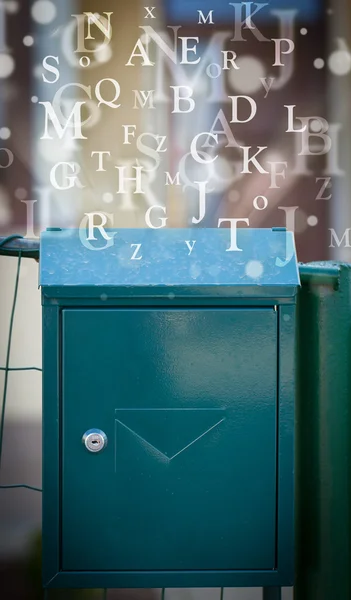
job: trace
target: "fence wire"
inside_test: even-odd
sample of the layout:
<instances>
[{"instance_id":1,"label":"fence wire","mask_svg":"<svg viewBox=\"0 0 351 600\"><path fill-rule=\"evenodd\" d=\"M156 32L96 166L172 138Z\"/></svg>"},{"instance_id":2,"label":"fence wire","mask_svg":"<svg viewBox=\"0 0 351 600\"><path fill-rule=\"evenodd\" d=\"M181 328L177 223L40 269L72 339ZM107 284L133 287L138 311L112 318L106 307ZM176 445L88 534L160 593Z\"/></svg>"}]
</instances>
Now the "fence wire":
<instances>
[{"instance_id":1,"label":"fence wire","mask_svg":"<svg viewBox=\"0 0 351 600\"><path fill-rule=\"evenodd\" d=\"M16 308L20 273L23 248L14 249L12 246L11 250L6 247L9 242L19 239L23 239L22 236L16 235L12 235L0 240L0 248L4 254L17 252L18 258L17 269L15 283L14 294L11 311L9 330L6 353L6 359L5 366L0 368L5 374L1 409L0 432L0 470L1 468L2 460L3 444L4 428L6 408L8 387L8 379L10 371L19 371L36 370L41 371L41 369L37 367L10 367L10 359L13 329L15 312ZM25 488L41 492L43 489L24 483L10 485L0 484L0 488L4 489L15 488Z\"/></svg>"}]
</instances>

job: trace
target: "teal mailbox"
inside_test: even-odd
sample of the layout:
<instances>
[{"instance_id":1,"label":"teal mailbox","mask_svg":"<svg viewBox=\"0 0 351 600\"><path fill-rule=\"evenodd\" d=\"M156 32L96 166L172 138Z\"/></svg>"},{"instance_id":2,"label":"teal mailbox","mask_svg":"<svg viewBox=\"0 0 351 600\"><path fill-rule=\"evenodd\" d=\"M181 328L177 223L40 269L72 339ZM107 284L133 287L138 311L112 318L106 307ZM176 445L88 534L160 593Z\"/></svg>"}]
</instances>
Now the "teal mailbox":
<instances>
[{"instance_id":1,"label":"teal mailbox","mask_svg":"<svg viewBox=\"0 0 351 600\"><path fill-rule=\"evenodd\" d=\"M40 275L43 309L43 462L43 575L45 587L180 587L281 586L293 583L293 459L295 368L295 303L299 278L292 233L279 229L239 229L234 240L229 229L126 229L101 231L88 240L84 230L60 230L54 228L41 234Z\"/></svg>"}]
</instances>

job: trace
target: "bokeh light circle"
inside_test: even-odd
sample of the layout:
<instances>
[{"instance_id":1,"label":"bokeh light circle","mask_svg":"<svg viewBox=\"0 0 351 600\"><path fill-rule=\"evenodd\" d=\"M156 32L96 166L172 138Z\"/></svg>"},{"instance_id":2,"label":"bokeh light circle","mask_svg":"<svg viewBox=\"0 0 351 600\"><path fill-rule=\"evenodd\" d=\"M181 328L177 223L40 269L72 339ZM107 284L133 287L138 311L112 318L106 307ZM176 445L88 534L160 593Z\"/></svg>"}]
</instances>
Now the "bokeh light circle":
<instances>
[{"instance_id":1,"label":"bokeh light circle","mask_svg":"<svg viewBox=\"0 0 351 600\"><path fill-rule=\"evenodd\" d=\"M6 53L0 53L0 78L6 78L10 76L14 70L15 66L15 62L11 55L10 55Z\"/></svg>"},{"instance_id":2,"label":"bokeh light circle","mask_svg":"<svg viewBox=\"0 0 351 600\"><path fill-rule=\"evenodd\" d=\"M308 225L313 227L317 225L318 223L318 218L316 216L312 215L308 217L307 220Z\"/></svg>"},{"instance_id":3,"label":"bokeh light circle","mask_svg":"<svg viewBox=\"0 0 351 600\"><path fill-rule=\"evenodd\" d=\"M32 36L28 35L23 38L23 44L28 47L32 46L34 43L34 38Z\"/></svg>"},{"instance_id":4,"label":"bokeh light circle","mask_svg":"<svg viewBox=\"0 0 351 600\"><path fill-rule=\"evenodd\" d=\"M9 139L11 135L11 130L7 127L1 127L0 130L0 139L5 140Z\"/></svg>"},{"instance_id":5,"label":"bokeh light circle","mask_svg":"<svg viewBox=\"0 0 351 600\"><path fill-rule=\"evenodd\" d=\"M323 59L321 58L316 58L313 63L315 68L318 69L322 69L324 67L325 63Z\"/></svg>"},{"instance_id":6,"label":"bokeh light circle","mask_svg":"<svg viewBox=\"0 0 351 600\"><path fill-rule=\"evenodd\" d=\"M261 262L256 260L252 260L247 263L247 264L245 268L245 272L247 276L253 279L257 279L261 277L263 274L264 270L263 266Z\"/></svg>"},{"instance_id":7,"label":"bokeh light circle","mask_svg":"<svg viewBox=\"0 0 351 600\"><path fill-rule=\"evenodd\" d=\"M110 192L104 192L102 196L102 200L106 203L112 203L114 199L114 195Z\"/></svg>"},{"instance_id":8,"label":"bokeh light circle","mask_svg":"<svg viewBox=\"0 0 351 600\"><path fill-rule=\"evenodd\" d=\"M56 16L56 12L57 12L55 4L49 0L38 0L32 5L31 13L33 20L40 24L47 24L53 21Z\"/></svg>"},{"instance_id":9,"label":"bokeh light circle","mask_svg":"<svg viewBox=\"0 0 351 600\"><path fill-rule=\"evenodd\" d=\"M351 55L348 51L344 50L337 50L331 54L328 60L328 66L331 72L336 75L341 76L348 74L351 70Z\"/></svg>"},{"instance_id":10,"label":"bokeh light circle","mask_svg":"<svg viewBox=\"0 0 351 600\"><path fill-rule=\"evenodd\" d=\"M231 86L235 88L238 91L249 94L256 92L262 88L263 89L260 79L266 77L265 67L256 57L250 56L243 56L236 59L236 63L239 69L231 69L228 73L228 78Z\"/></svg>"}]
</instances>

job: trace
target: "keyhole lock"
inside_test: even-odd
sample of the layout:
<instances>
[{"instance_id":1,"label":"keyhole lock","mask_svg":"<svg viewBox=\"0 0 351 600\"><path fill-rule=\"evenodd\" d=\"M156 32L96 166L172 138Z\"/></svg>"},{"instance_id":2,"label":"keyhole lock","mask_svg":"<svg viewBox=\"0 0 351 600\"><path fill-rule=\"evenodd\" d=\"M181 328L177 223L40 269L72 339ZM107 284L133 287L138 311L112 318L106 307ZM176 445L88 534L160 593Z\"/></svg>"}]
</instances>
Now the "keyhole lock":
<instances>
[{"instance_id":1,"label":"keyhole lock","mask_svg":"<svg viewBox=\"0 0 351 600\"><path fill-rule=\"evenodd\" d=\"M98 429L90 429L84 433L83 438L82 436L82 441L87 449L89 451L94 453L99 452L107 445L107 436L102 430Z\"/></svg>"}]
</instances>

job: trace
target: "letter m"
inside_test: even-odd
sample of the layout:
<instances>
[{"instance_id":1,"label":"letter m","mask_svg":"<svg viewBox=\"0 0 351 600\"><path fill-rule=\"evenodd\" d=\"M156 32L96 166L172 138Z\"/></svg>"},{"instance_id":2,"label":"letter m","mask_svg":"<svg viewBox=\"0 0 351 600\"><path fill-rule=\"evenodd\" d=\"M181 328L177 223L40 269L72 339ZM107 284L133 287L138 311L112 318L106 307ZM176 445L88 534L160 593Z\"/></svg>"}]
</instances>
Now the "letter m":
<instances>
[{"instance_id":1,"label":"letter m","mask_svg":"<svg viewBox=\"0 0 351 600\"><path fill-rule=\"evenodd\" d=\"M64 125L62 125L51 103L49 102L38 102L43 105L45 109L45 126L44 133L41 139L54 139L49 133L48 128L50 119L58 137L62 139L68 128L73 128L74 132L73 139L87 139L82 133L81 110L81 106L85 104L85 102L76 102Z\"/></svg>"},{"instance_id":2,"label":"letter m","mask_svg":"<svg viewBox=\"0 0 351 600\"><path fill-rule=\"evenodd\" d=\"M199 18L198 24L206 24L208 20L209 22L209 24L214 24L213 19L213 10L211 10L208 14L206 18L201 10L198 10Z\"/></svg>"},{"instance_id":3,"label":"letter m","mask_svg":"<svg viewBox=\"0 0 351 600\"><path fill-rule=\"evenodd\" d=\"M180 174L181 173L177 172L173 179L168 171L165 172L166 178L166 182L165 184L166 186L171 185L181 185L180 180Z\"/></svg>"},{"instance_id":4,"label":"letter m","mask_svg":"<svg viewBox=\"0 0 351 600\"><path fill-rule=\"evenodd\" d=\"M344 248L345 247L351 248L350 241L350 228L347 228L344 233L340 240L338 238L336 233L334 229L330 228L331 236L331 242L329 247L334 248L333 242L334 240L339 248L343 242L344 238L345 238Z\"/></svg>"},{"instance_id":5,"label":"letter m","mask_svg":"<svg viewBox=\"0 0 351 600\"><path fill-rule=\"evenodd\" d=\"M154 103L154 90L144 91L133 90L135 98L134 105L133 109L135 109L139 108L136 103L138 102L140 107L144 108L148 102L148 108L153 109L155 108Z\"/></svg>"}]
</instances>

